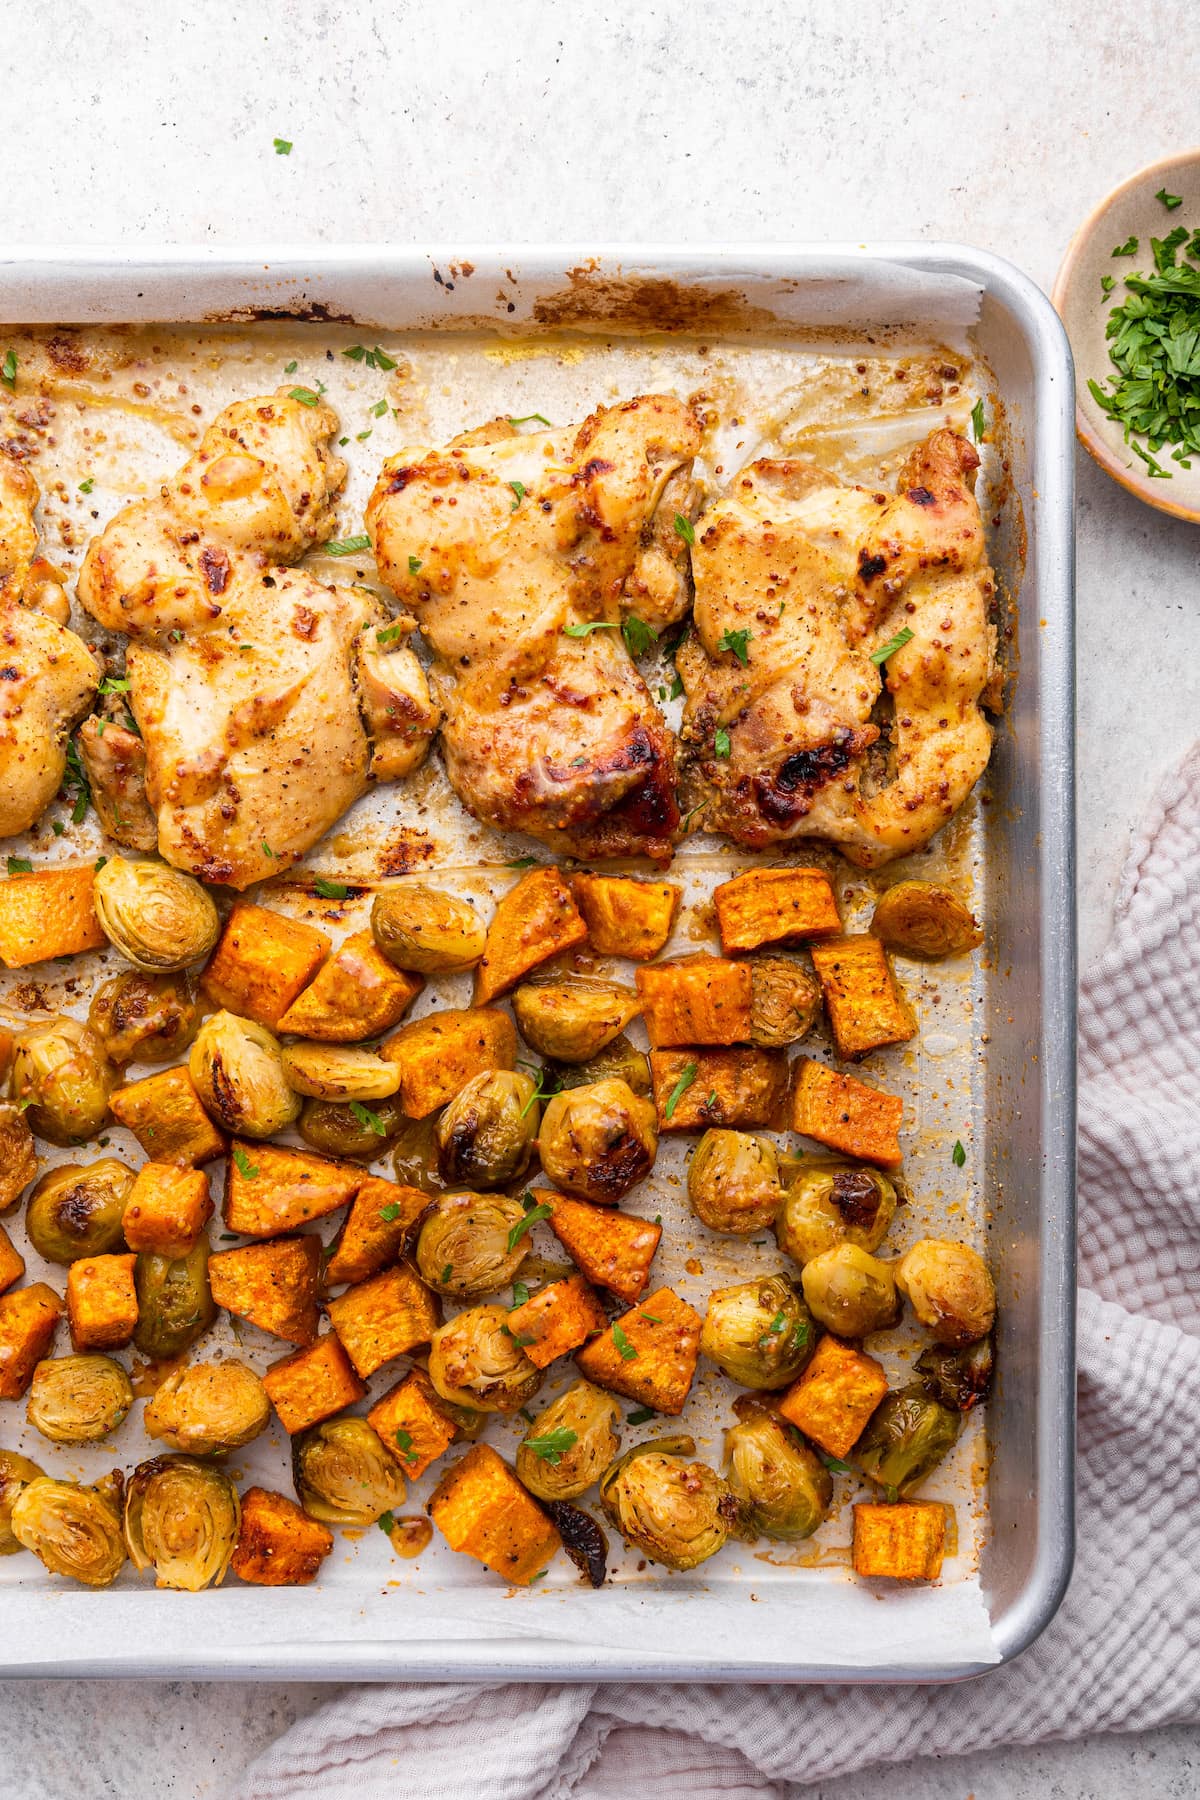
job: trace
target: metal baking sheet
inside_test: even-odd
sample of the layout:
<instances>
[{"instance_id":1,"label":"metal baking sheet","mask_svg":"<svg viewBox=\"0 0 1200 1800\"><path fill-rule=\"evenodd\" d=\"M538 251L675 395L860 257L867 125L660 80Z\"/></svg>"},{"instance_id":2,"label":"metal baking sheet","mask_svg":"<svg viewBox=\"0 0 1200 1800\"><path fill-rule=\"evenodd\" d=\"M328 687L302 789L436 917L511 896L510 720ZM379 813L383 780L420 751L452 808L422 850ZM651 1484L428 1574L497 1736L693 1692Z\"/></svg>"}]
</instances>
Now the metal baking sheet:
<instances>
[{"instance_id":1,"label":"metal baking sheet","mask_svg":"<svg viewBox=\"0 0 1200 1800\"><path fill-rule=\"evenodd\" d=\"M888 1238L888 1252L941 1227L985 1246L997 1273L1002 1311L999 1390L927 1492L956 1503L959 1545L937 1587L884 1595L848 1574L850 1479L838 1476L834 1514L801 1546L732 1545L689 1578L620 1560L617 1582L597 1595L582 1591L562 1558L538 1589L514 1593L436 1541L413 1564L396 1559L382 1533L341 1534L316 1587L290 1591L229 1586L197 1597L156 1591L128 1570L114 1588L94 1595L52 1580L28 1556L4 1559L5 1673L495 1678L942 1679L979 1672L1017 1653L1050 1618L1070 1571L1073 1400L1073 1068L1071 374L1065 340L1044 298L1007 264L954 246L866 250L604 251L279 252L253 261L181 250L139 259L43 251L0 258L0 313L25 377L4 426L21 437L43 490L44 553L72 568L112 510L178 464L221 404L293 380L324 384L341 417L351 469L338 535L353 534L381 459L405 442L437 441L499 412L579 419L596 404L658 387L705 396L713 419L701 471L713 487L766 449L811 454L847 478L886 480L911 442L942 421L963 427L979 395L999 423L981 475L993 559L1013 605L1007 659L1016 679L981 791L911 872L949 875L970 891L989 932L983 958L956 967L899 966L922 1027L916 1043L872 1057L865 1074L906 1096L906 1170L916 1197ZM484 908L516 878L505 864L538 848L479 826L461 811L434 759L418 777L360 802L310 855L306 870L369 883L425 878L456 886ZM667 1224L654 1273L701 1307L712 1286L779 1266L772 1238L747 1246L709 1234L689 1215L680 1185L687 1143L666 1138L653 1175L625 1204ZM135 1416L94 1450L47 1447L12 1404L0 1408L0 1436L58 1473L91 1477L146 1454ZM675 861L686 898L671 949L702 948L711 938L710 888L747 859L716 839L691 839ZM100 957L6 981L0 1009L21 1019L31 1006L84 1011ZM716 1462L731 1389L704 1364L683 1423ZM341 933L362 927L365 906L314 901L295 879L268 884L262 897ZM277 1427L233 1459L238 1476L290 1490L285 1439ZM259 1368L281 1353L279 1342L226 1319L201 1348L233 1348ZM867 918L878 882L827 856L850 922ZM97 835L55 840L48 825L12 850L69 860L102 848ZM398 366L374 373L339 353L371 332ZM914 1335L902 1326L880 1350L891 1373L904 1368ZM432 983L413 1011L462 1002L462 982ZM315 554L309 563L333 580L373 574ZM510 1455L524 1425L498 1419L487 1436ZM435 1466L402 1510L416 1513L437 1477ZM542 1388L539 1406L571 1378L569 1368ZM969 1148L961 1172L949 1157L956 1137ZM117 1130L108 1153L139 1155Z\"/></svg>"}]
</instances>

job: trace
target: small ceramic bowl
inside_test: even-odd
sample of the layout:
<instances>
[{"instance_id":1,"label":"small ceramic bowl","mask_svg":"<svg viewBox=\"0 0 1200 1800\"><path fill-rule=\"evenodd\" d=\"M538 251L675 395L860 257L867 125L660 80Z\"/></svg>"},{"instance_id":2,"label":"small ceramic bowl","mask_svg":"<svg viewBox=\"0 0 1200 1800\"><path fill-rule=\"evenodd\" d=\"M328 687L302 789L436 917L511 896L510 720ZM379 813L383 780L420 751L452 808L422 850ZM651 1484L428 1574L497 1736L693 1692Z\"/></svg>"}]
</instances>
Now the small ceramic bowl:
<instances>
[{"instance_id":1,"label":"small ceramic bowl","mask_svg":"<svg viewBox=\"0 0 1200 1800\"><path fill-rule=\"evenodd\" d=\"M1101 411L1087 386L1090 378L1108 392L1114 370L1105 333L1108 315L1125 297L1123 277L1136 272L1154 272L1150 237L1162 238L1177 225L1200 229L1200 150L1191 150L1150 165L1119 186L1092 212L1075 235L1056 277L1051 298L1066 327L1076 365L1077 399L1076 423L1079 440L1102 468L1130 492L1161 511L1200 524L1200 457L1193 457L1190 471L1172 461L1167 446L1154 459L1172 475L1169 480L1151 476L1144 462L1125 444L1121 425ZM1132 237L1140 241L1137 255L1114 257L1113 251ZM1182 205L1169 210L1157 196L1160 190L1181 197ZM1106 297L1102 278L1113 277L1115 285Z\"/></svg>"}]
</instances>

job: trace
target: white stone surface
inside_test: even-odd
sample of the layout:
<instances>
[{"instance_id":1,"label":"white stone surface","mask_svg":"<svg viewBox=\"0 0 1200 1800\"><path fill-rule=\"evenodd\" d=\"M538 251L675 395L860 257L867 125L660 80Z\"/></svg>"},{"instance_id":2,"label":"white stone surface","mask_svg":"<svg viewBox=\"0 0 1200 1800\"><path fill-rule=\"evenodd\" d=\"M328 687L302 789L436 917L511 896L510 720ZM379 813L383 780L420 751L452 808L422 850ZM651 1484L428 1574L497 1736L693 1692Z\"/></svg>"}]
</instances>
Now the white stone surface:
<instances>
[{"instance_id":1,"label":"white stone surface","mask_svg":"<svg viewBox=\"0 0 1200 1800\"><path fill-rule=\"evenodd\" d=\"M947 237L975 242L1011 257L1046 286L1076 222L1127 171L1189 142L1200 55L1191 0L1132 7L1110 0L994 0L989 7L872 0L628 0L623 6L583 0L361 0L340 7L331 0L9 0L3 15L3 227L6 243L442 241L711 241ZM1192 579L1197 535L1142 508L1079 458L1080 899L1085 953L1100 945L1129 833L1156 781L1200 725L1200 606ZM321 1692L313 1687L0 1683L0 1794L22 1800L215 1796L247 1759ZM1100 1800L1134 1791L1154 1800L1200 1792L1200 1732L908 1765L821 1786L829 1800ZM293 141L291 156L273 154L276 135Z\"/></svg>"}]
</instances>

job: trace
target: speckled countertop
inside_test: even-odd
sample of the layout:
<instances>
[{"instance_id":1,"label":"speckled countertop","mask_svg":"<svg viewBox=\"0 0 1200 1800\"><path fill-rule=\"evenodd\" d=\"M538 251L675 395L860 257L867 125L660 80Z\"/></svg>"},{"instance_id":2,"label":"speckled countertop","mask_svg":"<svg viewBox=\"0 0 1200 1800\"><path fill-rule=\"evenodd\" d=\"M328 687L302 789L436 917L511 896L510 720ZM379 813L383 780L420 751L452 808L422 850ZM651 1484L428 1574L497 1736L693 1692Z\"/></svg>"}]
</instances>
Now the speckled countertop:
<instances>
[{"instance_id":1,"label":"speckled countertop","mask_svg":"<svg viewBox=\"0 0 1200 1800\"><path fill-rule=\"evenodd\" d=\"M361 0L353 7L307 0L10 0L5 15L3 224L7 243L467 241L721 241L940 237L970 241L1011 257L1047 287L1072 228L1113 183L1139 165L1183 146L1180 108L1162 103L1165 89L1194 94L1200 59L1191 0L1161 0L1136 10L1114 0L1000 0L988 7L846 5L843 0L645 0L624 7L585 0ZM1084 955L1100 945L1130 831L1155 783L1197 729L1196 687L1179 673L1200 667L1195 529L1148 512L1079 457L1080 895ZM0 1794L18 1800L195 1800L224 1793L250 1756L323 1692L314 1687L0 1683ZM826 1800L1097 1800L1129 1793L1182 1800L1200 1790L1200 1731L1174 1730L1148 1737L921 1763L821 1785ZM291 156L274 154L274 137L292 140Z\"/></svg>"}]
</instances>

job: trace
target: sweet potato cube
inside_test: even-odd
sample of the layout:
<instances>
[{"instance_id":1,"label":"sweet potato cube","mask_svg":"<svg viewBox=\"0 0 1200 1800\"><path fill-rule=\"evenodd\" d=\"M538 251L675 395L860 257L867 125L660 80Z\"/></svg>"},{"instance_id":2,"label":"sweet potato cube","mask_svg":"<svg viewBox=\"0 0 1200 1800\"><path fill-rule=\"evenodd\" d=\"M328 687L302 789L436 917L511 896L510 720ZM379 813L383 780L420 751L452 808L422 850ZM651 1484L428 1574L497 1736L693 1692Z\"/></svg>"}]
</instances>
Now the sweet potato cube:
<instances>
[{"instance_id":1,"label":"sweet potato cube","mask_svg":"<svg viewBox=\"0 0 1200 1800\"><path fill-rule=\"evenodd\" d=\"M895 981L886 950L880 940L866 933L842 936L811 947L813 965L821 986L838 1056L855 1060L882 1046L909 1041L916 1033L915 1019Z\"/></svg>"},{"instance_id":2,"label":"sweet potato cube","mask_svg":"<svg viewBox=\"0 0 1200 1800\"><path fill-rule=\"evenodd\" d=\"M318 1331L318 1294L321 1242L315 1235L305 1234L236 1248L213 1255L209 1262L209 1279L213 1301L228 1312L294 1344L305 1346L313 1343Z\"/></svg>"},{"instance_id":3,"label":"sweet potato cube","mask_svg":"<svg viewBox=\"0 0 1200 1800\"><path fill-rule=\"evenodd\" d=\"M788 1078L786 1053L752 1047L724 1049L688 1049L652 1050L649 1057L659 1133L702 1130L711 1127L777 1128L784 1110Z\"/></svg>"},{"instance_id":4,"label":"sweet potato cube","mask_svg":"<svg viewBox=\"0 0 1200 1800\"><path fill-rule=\"evenodd\" d=\"M229 1565L242 1581L265 1586L306 1585L312 1582L334 1543L333 1535L326 1527L308 1517L296 1503L284 1495L254 1486L241 1495L241 1528Z\"/></svg>"},{"instance_id":5,"label":"sweet potato cube","mask_svg":"<svg viewBox=\"0 0 1200 1800\"><path fill-rule=\"evenodd\" d=\"M550 1226L583 1275L590 1281L603 1286L629 1303L636 1301L649 1283L651 1264L662 1236L662 1225L546 1190L537 1193L538 1202L551 1204Z\"/></svg>"},{"instance_id":6,"label":"sweet potato cube","mask_svg":"<svg viewBox=\"0 0 1200 1800\"><path fill-rule=\"evenodd\" d=\"M805 1370L779 1401L779 1412L833 1458L845 1457L860 1437L873 1411L887 1392L887 1377L881 1365L872 1357L833 1336L823 1336Z\"/></svg>"},{"instance_id":7,"label":"sweet potato cube","mask_svg":"<svg viewBox=\"0 0 1200 1800\"><path fill-rule=\"evenodd\" d=\"M403 1110L410 1118L424 1118L453 1099L472 1077L485 1071L511 1070L515 1065L517 1043L515 1026L509 1016L495 1008L447 1009L407 1024L382 1044L382 1055L400 1067L401 1081L398 1093Z\"/></svg>"},{"instance_id":8,"label":"sweet potato cube","mask_svg":"<svg viewBox=\"0 0 1200 1800\"><path fill-rule=\"evenodd\" d=\"M429 1193L370 1175L363 1182L335 1240L325 1270L325 1289L360 1283L397 1260L418 1217L432 1203Z\"/></svg>"},{"instance_id":9,"label":"sweet potato cube","mask_svg":"<svg viewBox=\"0 0 1200 1800\"><path fill-rule=\"evenodd\" d=\"M608 1318L597 1296L582 1274L576 1274L547 1285L531 1295L528 1300L510 1310L507 1323L512 1335L523 1347L528 1360L542 1369L559 1357L568 1354L608 1327Z\"/></svg>"},{"instance_id":10,"label":"sweet potato cube","mask_svg":"<svg viewBox=\"0 0 1200 1800\"><path fill-rule=\"evenodd\" d=\"M109 1105L116 1120L130 1130L146 1153L157 1162L193 1166L212 1160L226 1151L227 1141L205 1112L186 1065L167 1069L115 1090Z\"/></svg>"},{"instance_id":11,"label":"sweet potato cube","mask_svg":"<svg viewBox=\"0 0 1200 1800\"><path fill-rule=\"evenodd\" d=\"M486 1444L478 1444L443 1475L428 1503L427 1511L453 1549L470 1556L514 1584L526 1586L545 1569L562 1544L555 1526L496 1451Z\"/></svg>"},{"instance_id":12,"label":"sweet potato cube","mask_svg":"<svg viewBox=\"0 0 1200 1800\"><path fill-rule=\"evenodd\" d=\"M278 1030L318 1041L352 1044L396 1027L424 985L423 977L397 969L379 952L370 931L351 936L334 953L278 1021Z\"/></svg>"},{"instance_id":13,"label":"sweet potato cube","mask_svg":"<svg viewBox=\"0 0 1200 1800\"><path fill-rule=\"evenodd\" d=\"M7 1289L24 1274L26 1265L24 1259L12 1243L7 1231L0 1227L0 1293Z\"/></svg>"},{"instance_id":14,"label":"sweet potato cube","mask_svg":"<svg viewBox=\"0 0 1200 1800\"><path fill-rule=\"evenodd\" d=\"M486 1004L515 985L529 971L550 958L587 941L587 926L575 903L570 886L556 867L545 865L530 871L500 901L487 931L484 954L475 974L474 1002L478 1007Z\"/></svg>"},{"instance_id":15,"label":"sweet potato cube","mask_svg":"<svg viewBox=\"0 0 1200 1800\"><path fill-rule=\"evenodd\" d=\"M0 961L14 969L104 946L107 941L93 909L94 865L82 867L58 868L12 875L0 884Z\"/></svg>"},{"instance_id":16,"label":"sweet potato cube","mask_svg":"<svg viewBox=\"0 0 1200 1800\"><path fill-rule=\"evenodd\" d=\"M17 1399L25 1393L37 1364L49 1351L64 1309L63 1302L55 1291L43 1282L0 1295L0 1399Z\"/></svg>"},{"instance_id":17,"label":"sweet potato cube","mask_svg":"<svg viewBox=\"0 0 1200 1800\"><path fill-rule=\"evenodd\" d=\"M0 1083L7 1079L11 1067L12 1057L16 1039L16 1034L11 1030L0 1027Z\"/></svg>"},{"instance_id":18,"label":"sweet potato cube","mask_svg":"<svg viewBox=\"0 0 1200 1800\"><path fill-rule=\"evenodd\" d=\"M459 1437L460 1427L445 1413L428 1377L422 1370L414 1369L400 1382L386 1393L368 1412L368 1421L389 1451L397 1460L408 1477L415 1480Z\"/></svg>"},{"instance_id":19,"label":"sweet potato cube","mask_svg":"<svg viewBox=\"0 0 1200 1800\"><path fill-rule=\"evenodd\" d=\"M713 896L722 946L726 954L771 945L791 944L839 935L842 927L830 878L819 868L802 867L775 869L754 869L716 887Z\"/></svg>"},{"instance_id":20,"label":"sweet potato cube","mask_svg":"<svg viewBox=\"0 0 1200 1800\"><path fill-rule=\"evenodd\" d=\"M318 928L246 902L236 904L200 980L203 991L215 1004L239 1016L255 1020L273 1030L314 976L330 950L330 938Z\"/></svg>"},{"instance_id":21,"label":"sweet potato cube","mask_svg":"<svg viewBox=\"0 0 1200 1800\"><path fill-rule=\"evenodd\" d=\"M294 1435L354 1404L364 1396L366 1389L355 1374L340 1342L334 1334L329 1332L312 1343L271 1364L262 1376L263 1384L286 1431Z\"/></svg>"},{"instance_id":22,"label":"sweet potato cube","mask_svg":"<svg viewBox=\"0 0 1200 1800\"><path fill-rule=\"evenodd\" d=\"M651 1047L662 1048L683 1045L729 1045L750 1040L751 1027L752 977L750 966L701 953L675 961L641 968L636 972L636 982Z\"/></svg>"},{"instance_id":23,"label":"sweet potato cube","mask_svg":"<svg viewBox=\"0 0 1200 1800\"><path fill-rule=\"evenodd\" d=\"M694 1309L667 1287L655 1291L577 1353L575 1360L580 1371L599 1386L632 1398L662 1414L676 1415L682 1411L696 1370L702 1321Z\"/></svg>"},{"instance_id":24,"label":"sweet potato cube","mask_svg":"<svg viewBox=\"0 0 1200 1800\"><path fill-rule=\"evenodd\" d=\"M228 1164L223 1213L228 1229L242 1235L263 1238L294 1229L349 1204L366 1178L364 1170L354 1165L256 1141L235 1141Z\"/></svg>"},{"instance_id":25,"label":"sweet potato cube","mask_svg":"<svg viewBox=\"0 0 1200 1800\"><path fill-rule=\"evenodd\" d=\"M853 1568L859 1576L913 1581L936 1580L941 1573L946 1543L946 1508L930 1501L899 1503L858 1503L853 1506Z\"/></svg>"},{"instance_id":26,"label":"sweet potato cube","mask_svg":"<svg viewBox=\"0 0 1200 1800\"><path fill-rule=\"evenodd\" d=\"M124 1239L131 1250L151 1252L173 1258L183 1258L193 1249L214 1210L207 1179L202 1171L150 1161L138 1171L124 1207L123 1222Z\"/></svg>"},{"instance_id":27,"label":"sweet potato cube","mask_svg":"<svg viewBox=\"0 0 1200 1800\"><path fill-rule=\"evenodd\" d=\"M793 1094L792 1129L840 1153L889 1168L901 1165L902 1157L898 1133L903 1114L903 1100L811 1060L803 1059L797 1065Z\"/></svg>"},{"instance_id":28,"label":"sweet potato cube","mask_svg":"<svg viewBox=\"0 0 1200 1800\"><path fill-rule=\"evenodd\" d=\"M75 1351L118 1349L129 1343L137 1326L139 1311L134 1279L135 1255L122 1253L79 1259L68 1268L66 1300L71 1339Z\"/></svg>"},{"instance_id":29,"label":"sweet potato cube","mask_svg":"<svg viewBox=\"0 0 1200 1800\"><path fill-rule=\"evenodd\" d=\"M436 1295L423 1283L413 1267L406 1264L397 1264L329 1301L327 1309L331 1324L342 1342L357 1373L365 1380L385 1363L429 1341L441 1321L441 1309Z\"/></svg>"},{"instance_id":30,"label":"sweet potato cube","mask_svg":"<svg viewBox=\"0 0 1200 1800\"><path fill-rule=\"evenodd\" d=\"M586 924L591 945L601 955L617 956L643 962L659 954L669 937L680 902L680 888L668 882L643 881L629 877L581 873L571 877L571 890Z\"/></svg>"}]
</instances>

